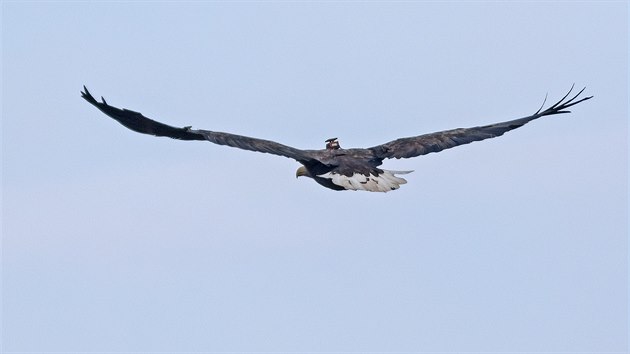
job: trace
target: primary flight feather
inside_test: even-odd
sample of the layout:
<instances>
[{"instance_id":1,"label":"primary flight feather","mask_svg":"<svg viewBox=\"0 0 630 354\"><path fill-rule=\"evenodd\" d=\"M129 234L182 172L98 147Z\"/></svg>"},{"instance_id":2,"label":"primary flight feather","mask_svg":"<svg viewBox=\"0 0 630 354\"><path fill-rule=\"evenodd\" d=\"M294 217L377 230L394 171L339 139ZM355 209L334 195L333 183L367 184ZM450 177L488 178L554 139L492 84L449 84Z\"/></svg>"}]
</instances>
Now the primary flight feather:
<instances>
[{"instance_id":1,"label":"primary flight feather","mask_svg":"<svg viewBox=\"0 0 630 354\"><path fill-rule=\"evenodd\" d=\"M84 86L82 97L107 115L133 131L145 134L168 137L181 140L206 140L216 144L292 158L302 164L296 172L296 177L304 176L309 177L325 187L335 190L362 190L376 192L386 192L397 189L408 181L396 175L409 173L412 171L390 171L378 168L386 158L410 158L502 135L506 132L520 127L531 121L544 116L569 113L568 108L593 97L591 96L578 98L584 90L569 98L573 88L558 102L544 110L542 107L532 115L517 119L488 125L469 128L460 128L393 140L387 143L367 148L359 148L345 149L341 148L336 138L326 140L326 148L318 150L304 150L295 148L272 141L227 133L207 130L173 127L148 118L137 112L111 106L102 97L99 103Z\"/></svg>"}]
</instances>

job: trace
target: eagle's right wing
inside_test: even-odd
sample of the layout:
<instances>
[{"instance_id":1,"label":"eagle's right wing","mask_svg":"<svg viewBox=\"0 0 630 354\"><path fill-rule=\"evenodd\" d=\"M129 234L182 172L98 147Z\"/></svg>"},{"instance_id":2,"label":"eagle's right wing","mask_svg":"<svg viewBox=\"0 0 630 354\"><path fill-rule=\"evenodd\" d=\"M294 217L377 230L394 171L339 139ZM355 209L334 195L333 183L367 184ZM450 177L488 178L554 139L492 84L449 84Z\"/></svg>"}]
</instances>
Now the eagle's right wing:
<instances>
[{"instance_id":1,"label":"eagle's right wing","mask_svg":"<svg viewBox=\"0 0 630 354\"><path fill-rule=\"evenodd\" d=\"M506 132L520 127L531 121L544 116L558 114L571 113L566 109L581 102L592 98L592 96L582 98L576 101L576 98L585 90L583 89L570 99L566 100L573 88L559 101L555 104L543 111L539 110L531 116L499 123L476 127L468 128L461 128L426 134L418 136L398 139L384 144L369 148L373 155L379 159L392 158L409 158L436 152L477 141L483 140L500 136Z\"/></svg>"},{"instance_id":2,"label":"eagle's right wing","mask_svg":"<svg viewBox=\"0 0 630 354\"><path fill-rule=\"evenodd\" d=\"M195 130L190 127L178 128L161 123L148 118L137 112L125 109L121 109L111 106L102 97L102 102L97 102L84 85L84 92L81 92L83 98L107 115L126 127L134 131L144 134L169 137L174 139L187 140L206 140L216 144L229 146L246 150L273 154L294 159L300 162L306 162L310 161L314 158L308 151L295 148L272 141L227 133L204 130Z\"/></svg>"}]
</instances>

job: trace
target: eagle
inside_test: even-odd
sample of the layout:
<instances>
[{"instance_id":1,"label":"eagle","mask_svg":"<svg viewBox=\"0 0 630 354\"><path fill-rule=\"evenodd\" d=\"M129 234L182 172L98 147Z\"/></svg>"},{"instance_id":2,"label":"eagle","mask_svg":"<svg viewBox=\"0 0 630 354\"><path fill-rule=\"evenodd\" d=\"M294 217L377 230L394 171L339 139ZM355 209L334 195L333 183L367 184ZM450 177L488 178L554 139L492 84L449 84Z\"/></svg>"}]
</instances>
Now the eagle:
<instances>
[{"instance_id":1,"label":"eagle","mask_svg":"<svg viewBox=\"0 0 630 354\"><path fill-rule=\"evenodd\" d=\"M303 150L272 141L222 132L198 129L194 129L190 126L182 127L174 127L148 118L138 112L126 109L120 109L110 105L101 96L101 102L97 101L84 85L81 94L84 99L104 113L126 127L138 133L167 137L182 140L199 140L246 150L272 154L294 159L302 165L296 170L296 178L302 176L311 178L324 187L337 191L346 190L378 192L389 192L408 182L400 176L414 171L395 171L379 168L384 160L416 157L470 143L500 136L509 131L521 127L529 122L541 117L559 114L570 113L568 108L593 97L589 96L578 99L585 89L585 87L573 96L569 97L574 88L574 84L567 94L554 104L543 110L547 96L539 109L534 114L521 118L493 124L467 128L460 128L398 139L368 148L342 148L337 138L326 139L325 149L313 150Z\"/></svg>"}]
</instances>

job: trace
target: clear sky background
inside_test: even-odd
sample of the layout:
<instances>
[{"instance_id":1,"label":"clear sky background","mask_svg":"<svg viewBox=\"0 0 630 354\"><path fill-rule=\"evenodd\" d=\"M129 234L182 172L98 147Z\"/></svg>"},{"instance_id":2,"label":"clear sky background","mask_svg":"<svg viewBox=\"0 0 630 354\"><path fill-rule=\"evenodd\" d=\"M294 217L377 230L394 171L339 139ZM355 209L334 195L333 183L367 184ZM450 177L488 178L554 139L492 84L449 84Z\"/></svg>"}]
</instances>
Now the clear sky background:
<instances>
[{"instance_id":1,"label":"clear sky background","mask_svg":"<svg viewBox=\"0 0 630 354\"><path fill-rule=\"evenodd\" d=\"M226 351L547 352L625 352L628 348L628 149L628 4L623 2L21 2L4 1L2 5L2 343L4 352L222 352ZM165 122L270 139L300 148L323 148L326 138L338 137L343 147L368 147L400 137L514 119L535 112L548 92L549 102L562 97L573 83L596 97L573 108L573 114L543 118L505 136L413 159L384 162L387 169L415 169L400 190L388 194L330 191L305 178L295 180L296 161L214 145L139 135L112 121L80 98L82 84L114 106L132 109Z\"/></svg>"}]
</instances>

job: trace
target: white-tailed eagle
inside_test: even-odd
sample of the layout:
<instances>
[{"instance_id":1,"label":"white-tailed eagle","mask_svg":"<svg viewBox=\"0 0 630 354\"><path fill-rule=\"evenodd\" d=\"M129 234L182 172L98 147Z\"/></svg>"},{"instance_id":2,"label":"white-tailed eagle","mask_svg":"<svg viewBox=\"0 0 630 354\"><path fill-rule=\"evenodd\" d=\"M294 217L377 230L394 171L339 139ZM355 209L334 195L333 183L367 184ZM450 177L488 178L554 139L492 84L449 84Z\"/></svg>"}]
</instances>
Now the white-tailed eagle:
<instances>
[{"instance_id":1,"label":"white-tailed eagle","mask_svg":"<svg viewBox=\"0 0 630 354\"><path fill-rule=\"evenodd\" d=\"M593 97L591 96L578 99L584 89L567 100L574 87L559 101L545 110L540 109L530 116L494 124L469 128L461 128L399 139L368 148L355 148L347 149L341 148L336 138L326 140L326 148L319 150L302 150L271 141L215 131L191 129L191 127L176 128L150 119L137 112L111 106L102 98L102 102L98 102L84 86L83 98L107 115L133 131L156 136L164 136L181 140L206 140L216 144L292 158L302 165L296 170L296 177L305 176L313 179L322 186L335 190L360 190L376 192L387 192L398 188L407 181L399 176L413 171L390 171L379 168L385 158L410 158L502 135L506 132L520 127L531 121L544 116L566 113L571 113L566 109Z\"/></svg>"}]
</instances>

